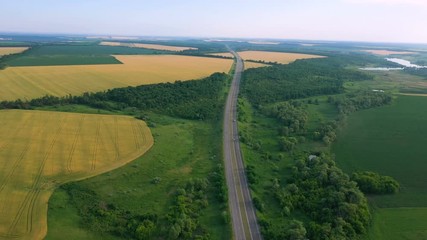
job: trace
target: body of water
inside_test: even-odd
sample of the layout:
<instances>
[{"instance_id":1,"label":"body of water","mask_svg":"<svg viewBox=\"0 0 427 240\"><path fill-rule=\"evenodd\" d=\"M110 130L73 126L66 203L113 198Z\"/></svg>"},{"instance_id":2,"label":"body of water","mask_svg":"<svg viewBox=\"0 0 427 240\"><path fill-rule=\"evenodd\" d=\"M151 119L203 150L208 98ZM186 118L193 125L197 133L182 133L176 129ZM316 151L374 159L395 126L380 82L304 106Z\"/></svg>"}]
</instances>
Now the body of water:
<instances>
[{"instance_id":1,"label":"body of water","mask_svg":"<svg viewBox=\"0 0 427 240\"><path fill-rule=\"evenodd\" d=\"M402 59L396 58L386 58L387 61L393 62L401 65L406 67L415 68L427 68L427 66L422 66L414 64L413 65L410 61Z\"/></svg>"},{"instance_id":2,"label":"body of water","mask_svg":"<svg viewBox=\"0 0 427 240\"><path fill-rule=\"evenodd\" d=\"M402 70L405 68L395 68L379 67L368 67L364 68L359 68L360 70L375 71L389 71L398 70Z\"/></svg>"},{"instance_id":3,"label":"body of water","mask_svg":"<svg viewBox=\"0 0 427 240\"><path fill-rule=\"evenodd\" d=\"M387 61L393 62L401 65L404 66L404 67L396 68L379 67L375 67L359 68L360 70L375 71L388 71L399 70L403 70L404 68L405 67L412 68L427 68L427 66L422 66L414 64L413 65L410 61L398 58L386 58Z\"/></svg>"}]
</instances>

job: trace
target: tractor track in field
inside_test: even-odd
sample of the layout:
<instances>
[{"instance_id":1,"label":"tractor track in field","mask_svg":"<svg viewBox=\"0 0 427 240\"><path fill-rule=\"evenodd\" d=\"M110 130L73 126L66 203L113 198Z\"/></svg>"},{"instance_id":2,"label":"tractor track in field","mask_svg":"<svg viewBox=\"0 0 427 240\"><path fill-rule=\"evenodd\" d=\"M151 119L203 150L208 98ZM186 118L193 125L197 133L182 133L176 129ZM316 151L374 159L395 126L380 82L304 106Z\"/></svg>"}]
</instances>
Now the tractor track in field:
<instances>
[{"instance_id":1,"label":"tractor track in field","mask_svg":"<svg viewBox=\"0 0 427 240\"><path fill-rule=\"evenodd\" d=\"M98 119L96 128L95 141L93 153L92 155L91 168L92 171L95 170L97 162L98 153L100 141L100 131L101 127L102 119Z\"/></svg>"},{"instance_id":2,"label":"tractor track in field","mask_svg":"<svg viewBox=\"0 0 427 240\"><path fill-rule=\"evenodd\" d=\"M41 191L41 183L43 171L46 164L46 162L50 155L57 140L57 139L61 132L64 124L64 116L60 121L60 123L52 140L47 151L46 152L37 172L36 177L30 189L31 189L26 195L24 200L19 207L18 212L15 217L9 229L8 234L11 234L15 229L25 210L25 206L29 205L28 206L27 217L27 231L32 229L32 214L34 210L34 204L37 198Z\"/></svg>"},{"instance_id":3,"label":"tractor track in field","mask_svg":"<svg viewBox=\"0 0 427 240\"><path fill-rule=\"evenodd\" d=\"M2 192L8 181L8 180L13 174L16 170L22 160L25 156L29 148L30 144L30 142L28 142L25 147L23 151L20 154L17 160L13 161L12 168L10 172L6 175L0 183L0 193ZM1 146L0 150L2 150L9 146L12 143L9 141ZM31 126L35 125L34 124L34 121L30 121L32 119L27 119L27 121L23 123L25 124L29 121L31 122ZM23 130L23 128L20 128L17 134L21 133Z\"/></svg>"},{"instance_id":4,"label":"tractor track in field","mask_svg":"<svg viewBox=\"0 0 427 240\"><path fill-rule=\"evenodd\" d=\"M71 173L72 171L72 162L74 155L75 150L79 139L85 117L83 114L79 122L79 124L75 131L74 136L73 142L70 150L69 155L67 162L67 166L66 169L68 173Z\"/></svg>"}]
</instances>

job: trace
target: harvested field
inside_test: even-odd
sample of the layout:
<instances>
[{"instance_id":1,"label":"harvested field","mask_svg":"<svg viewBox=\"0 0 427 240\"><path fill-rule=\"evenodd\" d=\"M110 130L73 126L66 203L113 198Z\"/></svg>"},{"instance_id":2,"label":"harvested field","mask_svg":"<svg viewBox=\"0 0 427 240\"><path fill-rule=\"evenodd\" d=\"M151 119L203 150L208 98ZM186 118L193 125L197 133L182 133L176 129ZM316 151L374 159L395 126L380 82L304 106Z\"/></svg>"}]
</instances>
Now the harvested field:
<instances>
[{"instance_id":1,"label":"harvested field","mask_svg":"<svg viewBox=\"0 0 427 240\"><path fill-rule=\"evenodd\" d=\"M259 63L245 61L244 63L244 67L245 69L256 68L269 66L270 65Z\"/></svg>"},{"instance_id":2,"label":"harvested field","mask_svg":"<svg viewBox=\"0 0 427 240\"><path fill-rule=\"evenodd\" d=\"M411 54L417 54L416 52L404 51L398 51L382 50L362 50L362 51L370 53L377 55L387 56L388 55L398 54L402 55Z\"/></svg>"},{"instance_id":3,"label":"harvested field","mask_svg":"<svg viewBox=\"0 0 427 240\"><path fill-rule=\"evenodd\" d=\"M0 47L0 57L6 55L20 53L28 49L28 47Z\"/></svg>"},{"instance_id":4,"label":"harvested field","mask_svg":"<svg viewBox=\"0 0 427 240\"><path fill-rule=\"evenodd\" d=\"M0 140L0 239L41 239L45 236L47 229L47 203L54 189L62 183L85 178L115 169L143 155L153 144L153 139L149 129L144 122L131 117L122 116L66 113L37 111L3 110L0 114L0 130L3 134Z\"/></svg>"},{"instance_id":5,"label":"harvested field","mask_svg":"<svg viewBox=\"0 0 427 240\"><path fill-rule=\"evenodd\" d=\"M131 43L117 42L109 42L103 41L105 42L101 42L100 45L111 46L122 46L138 48L142 48L159 50L174 51L194 50L197 50L197 48L187 47L181 47L164 45L154 44Z\"/></svg>"},{"instance_id":6,"label":"harvested field","mask_svg":"<svg viewBox=\"0 0 427 240\"><path fill-rule=\"evenodd\" d=\"M31 99L49 94L54 96L77 95L87 92L101 91L113 88L168 82L173 82L177 80L187 80L203 78L210 75L215 72L228 72L233 62L231 59L225 59L201 57L170 55L121 55L115 57L124 64L98 65L51 66L21 67L10 67L0 72L0 100Z\"/></svg>"}]
</instances>

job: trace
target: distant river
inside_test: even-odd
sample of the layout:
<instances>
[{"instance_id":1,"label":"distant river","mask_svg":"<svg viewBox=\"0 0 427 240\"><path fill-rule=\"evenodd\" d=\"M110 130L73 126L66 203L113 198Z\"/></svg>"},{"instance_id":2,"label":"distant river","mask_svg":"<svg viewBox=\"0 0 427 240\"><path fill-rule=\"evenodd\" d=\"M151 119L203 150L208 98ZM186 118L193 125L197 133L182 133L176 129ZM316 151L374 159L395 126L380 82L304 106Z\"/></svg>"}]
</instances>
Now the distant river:
<instances>
[{"instance_id":1,"label":"distant river","mask_svg":"<svg viewBox=\"0 0 427 240\"><path fill-rule=\"evenodd\" d=\"M399 70L403 70L404 68L405 67L414 68L427 68L427 66L422 66L414 64L413 64L409 61L403 59L395 58L386 58L387 61L393 62L401 65L404 66L404 67L396 68L378 67L374 67L360 68L361 70L376 71L386 71Z\"/></svg>"},{"instance_id":2,"label":"distant river","mask_svg":"<svg viewBox=\"0 0 427 240\"><path fill-rule=\"evenodd\" d=\"M427 66L422 66L414 64L413 64L409 61L403 59L395 58L386 58L386 60L392 62L397 63L406 67L415 68L427 68Z\"/></svg>"}]
</instances>

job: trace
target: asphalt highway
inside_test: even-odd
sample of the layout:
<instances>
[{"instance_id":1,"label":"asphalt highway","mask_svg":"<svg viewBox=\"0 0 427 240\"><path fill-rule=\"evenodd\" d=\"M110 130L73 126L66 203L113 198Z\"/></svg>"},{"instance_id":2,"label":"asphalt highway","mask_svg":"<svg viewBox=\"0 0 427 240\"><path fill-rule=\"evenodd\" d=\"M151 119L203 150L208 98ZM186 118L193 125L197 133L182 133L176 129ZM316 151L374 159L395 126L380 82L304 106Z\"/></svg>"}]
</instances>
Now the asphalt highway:
<instances>
[{"instance_id":1,"label":"asphalt highway","mask_svg":"<svg viewBox=\"0 0 427 240\"><path fill-rule=\"evenodd\" d=\"M228 196L233 232L233 238L236 240L262 239L259 228L255 212L249 187L247 180L239 143L237 120L237 100L241 76L244 69L244 65L242 60L238 54L230 49L236 60L235 71L226 104L224 115L223 142L226 180L228 188Z\"/></svg>"}]
</instances>

